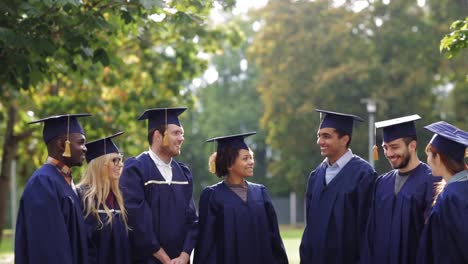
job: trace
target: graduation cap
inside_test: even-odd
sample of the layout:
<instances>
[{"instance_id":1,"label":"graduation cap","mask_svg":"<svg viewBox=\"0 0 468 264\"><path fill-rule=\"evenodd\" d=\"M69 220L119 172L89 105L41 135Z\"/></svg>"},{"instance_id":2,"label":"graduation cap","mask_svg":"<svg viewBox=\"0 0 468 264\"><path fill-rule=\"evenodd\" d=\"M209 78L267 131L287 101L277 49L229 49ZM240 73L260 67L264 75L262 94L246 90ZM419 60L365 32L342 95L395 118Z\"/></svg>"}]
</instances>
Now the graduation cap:
<instances>
[{"instance_id":1,"label":"graduation cap","mask_svg":"<svg viewBox=\"0 0 468 264\"><path fill-rule=\"evenodd\" d=\"M168 145L167 130L167 124L174 124L178 126L181 126L178 116L182 113L188 108L185 107L176 107L172 108L159 108L149 109L144 112L137 120L143 120L148 119L148 130L153 129L161 125L165 125L166 127L163 140L163 145Z\"/></svg>"},{"instance_id":2,"label":"graduation cap","mask_svg":"<svg viewBox=\"0 0 468 264\"><path fill-rule=\"evenodd\" d=\"M236 149L244 149L248 150L248 145L244 142L244 138L256 134L256 132L247 132L249 133L244 133L240 134L224 136L212 138L207 140L206 142L217 142L217 152L227 147L230 147ZM215 164L214 160L213 160L209 162L209 170L210 172L215 173L216 169L215 168Z\"/></svg>"},{"instance_id":3,"label":"graduation cap","mask_svg":"<svg viewBox=\"0 0 468 264\"><path fill-rule=\"evenodd\" d=\"M86 160L88 163L92 160L101 156L111 153L120 153L120 152L117 146L116 146L112 140L112 138L122 135L125 132L119 132L117 133L112 135L98 140L87 143L86 146L87 150L86 155Z\"/></svg>"},{"instance_id":4,"label":"graduation cap","mask_svg":"<svg viewBox=\"0 0 468 264\"><path fill-rule=\"evenodd\" d=\"M425 126L426 129L434 133L434 135L431 140L430 143L440 151L456 161L463 161L465 156L466 147L468 146L468 132L462 130L444 121L440 121L435 123Z\"/></svg>"},{"instance_id":5,"label":"graduation cap","mask_svg":"<svg viewBox=\"0 0 468 264\"><path fill-rule=\"evenodd\" d=\"M70 145L69 136L70 133L76 133L85 134L83 128L76 118L91 116L91 114L85 113L80 114L72 114L56 115L30 122L27 124L32 124L44 122L43 135L43 139L46 144L56 137L66 135L67 137L65 148L65 152L63 154L64 157L71 157L69 143Z\"/></svg>"},{"instance_id":6,"label":"graduation cap","mask_svg":"<svg viewBox=\"0 0 468 264\"><path fill-rule=\"evenodd\" d=\"M354 120L355 121L363 122L364 120L363 119L359 117L354 115L335 112L318 109L315 109L317 112L325 114L325 116L322 120L319 128L334 128L350 135L352 134Z\"/></svg>"},{"instance_id":7,"label":"graduation cap","mask_svg":"<svg viewBox=\"0 0 468 264\"><path fill-rule=\"evenodd\" d=\"M416 115L412 115L391 119L385 121L375 122L375 128L383 128L383 142L390 142L396 139L400 138L416 136L416 129L414 121L421 119L420 115L414 114Z\"/></svg>"},{"instance_id":8,"label":"graduation cap","mask_svg":"<svg viewBox=\"0 0 468 264\"><path fill-rule=\"evenodd\" d=\"M231 147L235 149L248 149L248 145L244 142L244 138L256 134L256 132L247 132L249 133L244 133L240 134L232 135L217 137L209 139L205 142L212 142L216 141L218 143L217 146L217 151L219 151L224 148L229 147Z\"/></svg>"}]
</instances>

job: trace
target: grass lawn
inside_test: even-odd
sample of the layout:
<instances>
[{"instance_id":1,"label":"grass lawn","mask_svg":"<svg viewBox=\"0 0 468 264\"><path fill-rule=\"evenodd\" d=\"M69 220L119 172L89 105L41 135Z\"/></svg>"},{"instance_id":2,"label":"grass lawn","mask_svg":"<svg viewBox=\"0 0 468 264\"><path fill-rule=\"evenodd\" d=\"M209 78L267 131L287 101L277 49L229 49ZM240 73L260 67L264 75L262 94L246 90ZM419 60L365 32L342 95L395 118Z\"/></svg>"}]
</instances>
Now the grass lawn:
<instances>
[{"instance_id":1,"label":"grass lawn","mask_svg":"<svg viewBox=\"0 0 468 264\"><path fill-rule=\"evenodd\" d=\"M286 225L282 225L281 227L280 225L280 230L284 245L286 249L289 261L290 264L299 264L300 260L299 255L299 248L302 235L304 227L294 227Z\"/></svg>"},{"instance_id":2,"label":"grass lawn","mask_svg":"<svg viewBox=\"0 0 468 264\"><path fill-rule=\"evenodd\" d=\"M13 243L14 239L11 230L4 230L2 240L0 244L0 264L12 264L13 262Z\"/></svg>"},{"instance_id":3,"label":"grass lawn","mask_svg":"<svg viewBox=\"0 0 468 264\"><path fill-rule=\"evenodd\" d=\"M290 264L299 264L299 247L303 231L303 227L295 227L286 225L282 225L280 228L281 235L285 246ZM4 230L4 234L2 240L0 244L0 264L13 264L13 241L14 241L11 230Z\"/></svg>"},{"instance_id":4,"label":"grass lawn","mask_svg":"<svg viewBox=\"0 0 468 264\"><path fill-rule=\"evenodd\" d=\"M12 230L3 230L3 235L2 240L0 243L0 254L5 253L12 253L13 251L13 243L14 239L12 234Z\"/></svg>"}]
</instances>

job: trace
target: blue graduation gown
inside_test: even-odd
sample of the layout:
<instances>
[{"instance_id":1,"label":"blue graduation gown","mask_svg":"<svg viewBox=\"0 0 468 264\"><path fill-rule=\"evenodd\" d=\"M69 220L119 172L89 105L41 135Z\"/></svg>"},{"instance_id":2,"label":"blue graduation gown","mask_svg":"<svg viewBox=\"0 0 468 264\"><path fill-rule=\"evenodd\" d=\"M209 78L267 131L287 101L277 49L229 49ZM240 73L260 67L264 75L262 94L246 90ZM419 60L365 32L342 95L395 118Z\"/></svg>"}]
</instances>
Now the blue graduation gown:
<instances>
[{"instance_id":1,"label":"blue graduation gown","mask_svg":"<svg viewBox=\"0 0 468 264\"><path fill-rule=\"evenodd\" d=\"M457 264L468 263L468 252L467 248L468 242L468 230L467 226L468 220L468 181L450 182L444 189L437 199L436 203L433 207L422 235L419 246L417 263L424 264Z\"/></svg>"},{"instance_id":2,"label":"blue graduation gown","mask_svg":"<svg viewBox=\"0 0 468 264\"><path fill-rule=\"evenodd\" d=\"M95 216L90 214L85 220L88 233L89 264L131 264L129 239L128 236L123 219L121 218L120 209L116 201L113 206L107 202L106 204L110 209L114 210L113 215L112 225L105 224L107 220L107 214L103 212L99 212L101 220L105 225L99 229L99 223ZM104 210L101 205L101 210Z\"/></svg>"},{"instance_id":3,"label":"blue graduation gown","mask_svg":"<svg viewBox=\"0 0 468 264\"><path fill-rule=\"evenodd\" d=\"M192 197L193 189L193 184L191 172L184 164L178 162L173 159L171 164L173 176L172 182L169 186L146 151L137 157L126 161L120 181L120 187L122 191L127 211L130 228L130 240L133 263L161 263L152 255L162 247L171 259L178 257L183 250L190 255L195 245L198 230L198 218Z\"/></svg>"},{"instance_id":4,"label":"blue graduation gown","mask_svg":"<svg viewBox=\"0 0 468 264\"><path fill-rule=\"evenodd\" d=\"M278 264L288 263L287 257L278 228L277 217L270 198L265 187L261 185L248 182L247 201L245 202L224 183L220 182L203 190L199 203L200 221L200 228L199 237L195 251L194 264L257 264L261 263Z\"/></svg>"},{"instance_id":5,"label":"blue graduation gown","mask_svg":"<svg viewBox=\"0 0 468 264\"><path fill-rule=\"evenodd\" d=\"M369 164L355 154L351 159L328 185L325 184L325 178L326 164L323 162L310 174L306 194L306 225L300 247L301 264L314 264L355 263L359 262L360 249L370 208L374 184L377 174Z\"/></svg>"},{"instance_id":6,"label":"blue graduation gown","mask_svg":"<svg viewBox=\"0 0 468 264\"><path fill-rule=\"evenodd\" d=\"M434 198L434 192L435 182L440 181L441 177L434 177L429 166L421 162L411 173L399 192L395 195L394 189L396 176L398 175L398 170L393 170L381 176L377 179L372 207L369 218L365 236L361 263L398 264L411 264L415 263L420 238L424 225L425 219L428 215Z\"/></svg>"},{"instance_id":7,"label":"blue graduation gown","mask_svg":"<svg viewBox=\"0 0 468 264\"><path fill-rule=\"evenodd\" d=\"M86 239L86 230L80 200L73 190L56 168L50 164L46 164L34 172L29 180L25 188L21 199L16 226L15 243L15 264L39 263L58 264L82 264L88 262L87 258L88 254Z\"/></svg>"}]
</instances>

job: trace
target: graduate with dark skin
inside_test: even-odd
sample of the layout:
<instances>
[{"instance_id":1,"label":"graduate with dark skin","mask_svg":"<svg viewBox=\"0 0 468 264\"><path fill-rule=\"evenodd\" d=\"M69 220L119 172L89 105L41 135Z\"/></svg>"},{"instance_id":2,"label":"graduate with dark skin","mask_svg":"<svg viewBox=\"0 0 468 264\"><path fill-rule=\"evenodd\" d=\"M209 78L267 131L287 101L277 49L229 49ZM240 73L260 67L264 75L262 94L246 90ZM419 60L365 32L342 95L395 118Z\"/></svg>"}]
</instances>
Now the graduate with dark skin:
<instances>
[{"instance_id":1,"label":"graduate with dark skin","mask_svg":"<svg viewBox=\"0 0 468 264\"><path fill-rule=\"evenodd\" d=\"M444 263L457 264L468 263L468 252L466 249L468 242L468 230L466 226L468 222L468 167L464 159L468 142L468 132L460 129L444 121L440 121L424 127L435 134L426 148L427 162L432 170L433 174L442 176L446 184L441 184L438 189L438 195L432 209L424 229L420 242L417 260L418 264L446 264Z\"/></svg>"},{"instance_id":2,"label":"graduate with dark skin","mask_svg":"<svg viewBox=\"0 0 468 264\"><path fill-rule=\"evenodd\" d=\"M420 237L424 226L425 220L429 213L435 194L435 185L441 178L432 176L430 167L419 160L417 153L417 139L415 122L421 118L417 114L374 123L377 128L383 128L383 139L382 146L385 155L393 169L382 175L377 179L372 206L366 230L361 263L404 264L415 264Z\"/></svg>"},{"instance_id":3,"label":"graduate with dark skin","mask_svg":"<svg viewBox=\"0 0 468 264\"><path fill-rule=\"evenodd\" d=\"M247 181L247 178L253 177L254 163L254 156L252 150L244 143L244 138L256 133L254 131L249 133L219 137L207 141L209 142L216 141L218 144L217 151L210 156L210 172L214 173L219 177L223 177L223 181L211 186L206 187L202 192L199 204L199 237L195 251L194 264L255 264L259 263L280 264L289 263L280 235L275 211L265 186Z\"/></svg>"},{"instance_id":4,"label":"graduate with dark skin","mask_svg":"<svg viewBox=\"0 0 468 264\"><path fill-rule=\"evenodd\" d=\"M373 187L377 175L368 162L352 153L350 146L354 121L363 121L359 117L352 115L316 109L316 111L324 114L317 133L317 142L321 155L325 158L309 176L306 193L306 226L301 240L300 251L301 264L322 264L359 263L361 246L371 202Z\"/></svg>"},{"instance_id":5,"label":"graduate with dark skin","mask_svg":"<svg viewBox=\"0 0 468 264\"><path fill-rule=\"evenodd\" d=\"M75 264L88 263L86 232L81 204L76 192L71 172L72 167L81 166L85 160L86 146L86 138L83 130L76 117L89 116L89 114L77 114L75 115L64 115L45 118L31 123L44 122L43 137L47 145L48 153L46 164L34 172L27 184L21 198L16 227L15 240L15 263L21 264L26 263Z\"/></svg>"}]
</instances>

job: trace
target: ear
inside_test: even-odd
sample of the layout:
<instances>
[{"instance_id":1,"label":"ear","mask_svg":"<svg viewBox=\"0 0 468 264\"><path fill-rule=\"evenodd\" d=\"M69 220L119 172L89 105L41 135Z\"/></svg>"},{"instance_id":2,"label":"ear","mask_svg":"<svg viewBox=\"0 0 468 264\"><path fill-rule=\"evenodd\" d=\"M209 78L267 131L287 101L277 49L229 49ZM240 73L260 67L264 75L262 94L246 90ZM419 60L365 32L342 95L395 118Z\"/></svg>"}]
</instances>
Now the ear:
<instances>
[{"instance_id":1,"label":"ear","mask_svg":"<svg viewBox=\"0 0 468 264\"><path fill-rule=\"evenodd\" d=\"M62 154L65 150L65 143L66 139L62 137L59 137L55 142L56 145L55 146Z\"/></svg>"},{"instance_id":2,"label":"ear","mask_svg":"<svg viewBox=\"0 0 468 264\"><path fill-rule=\"evenodd\" d=\"M440 166L442 164L441 157L439 153L436 153L436 154L433 159L434 159L434 162L436 166Z\"/></svg>"},{"instance_id":3,"label":"ear","mask_svg":"<svg viewBox=\"0 0 468 264\"><path fill-rule=\"evenodd\" d=\"M350 136L348 135L344 135L340 140L342 144L342 146L346 147L346 146L350 139Z\"/></svg>"},{"instance_id":4,"label":"ear","mask_svg":"<svg viewBox=\"0 0 468 264\"><path fill-rule=\"evenodd\" d=\"M415 152L416 151L417 143L415 140L412 140L409 144L408 146L411 150Z\"/></svg>"},{"instance_id":5,"label":"ear","mask_svg":"<svg viewBox=\"0 0 468 264\"><path fill-rule=\"evenodd\" d=\"M153 134L153 141L156 142L162 142L163 135L161 135L161 134L158 130L154 130L156 131Z\"/></svg>"}]
</instances>

